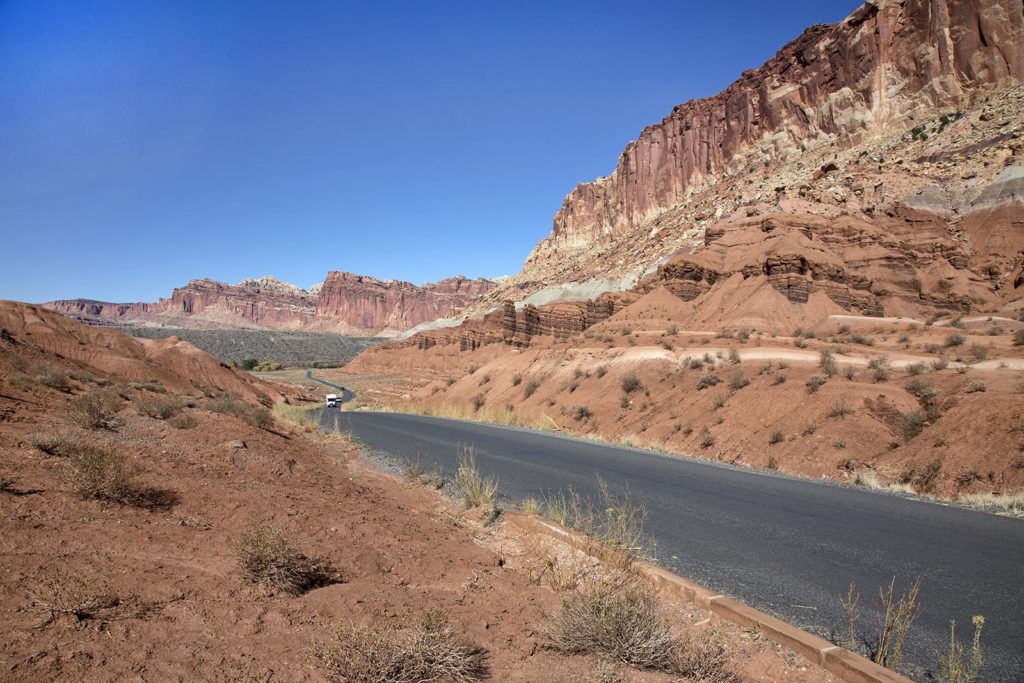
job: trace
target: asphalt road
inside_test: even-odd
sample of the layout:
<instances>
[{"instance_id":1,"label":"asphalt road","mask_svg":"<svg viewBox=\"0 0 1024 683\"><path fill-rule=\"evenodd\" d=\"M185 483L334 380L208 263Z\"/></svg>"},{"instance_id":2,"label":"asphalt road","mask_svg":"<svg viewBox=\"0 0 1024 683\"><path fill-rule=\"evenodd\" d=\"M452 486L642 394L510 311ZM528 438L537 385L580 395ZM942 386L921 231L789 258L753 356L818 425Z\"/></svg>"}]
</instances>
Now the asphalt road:
<instances>
[{"instance_id":1,"label":"asphalt road","mask_svg":"<svg viewBox=\"0 0 1024 683\"><path fill-rule=\"evenodd\" d=\"M307 378L325 386L336 390L340 393L339 400L341 404L352 400L356 397L356 394L350 390L342 386L331 383L314 376L311 370L307 370L306 375Z\"/></svg>"},{"instance_id":2,"label":"asphalt road","mask_svg":"<svg viewBox=\"0 0 1024 683\"><path fill-rule=\"evenodd\" d=\"M861 631L873 634L877 590L894 578L898 589L921 576L920 604L925 608L909 635L903 661L916 678L935 668L939 654L948 648L949 619L956 619L959 633L968 639L972 614L985 615L983 637L987 662L982 681L1024 681L1024 521L861 489L605 445L525 430L411 415L322 410L322 426L347 430L370 448L401 458L420 458L424 466L438 465L449 477L455 474L459 449L466 444L475 447L479 469L498 480L502 494L513 500L542 496L571 487L586 497L597 498L596 475L600 475L615 491L628 490L649 512L647 527L658 563L711 588L826 637L841 638L846 625L839 601L854 580L860 593Z\"/></svg>"}]
</instances>

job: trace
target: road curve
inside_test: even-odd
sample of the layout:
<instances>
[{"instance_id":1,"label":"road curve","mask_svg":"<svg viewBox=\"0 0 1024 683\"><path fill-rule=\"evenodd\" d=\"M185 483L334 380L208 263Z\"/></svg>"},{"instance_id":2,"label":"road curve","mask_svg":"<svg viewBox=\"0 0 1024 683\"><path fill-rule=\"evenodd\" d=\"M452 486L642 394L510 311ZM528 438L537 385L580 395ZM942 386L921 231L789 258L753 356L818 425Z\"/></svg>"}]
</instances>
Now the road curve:
<instances>
[{"instance_id":1,"label":"road curve","mask_svg":"<svg viewBox=\"0 0 1024 683\"><path fill-rule=\"evenodd\" d=\"M971 615L985 615L986 681L1024 681L1024 520L1005 517L824 482L796 478L512 428L411 415L322 409L321 425L349 431L370 448L402 458L420 457L425 466L438 465L450 478L457 469L457 453L463 445L473 445L481 471L499 480L502 493L512 499L535 498L570 486L583 495L597 498L596 474L616 490L629 489L634 500L648 507L648 527L659 563L709 587L827 637L846 633L839 601L854 580L860 592L862 632L874 632L873 608L878 588L896 578L897 588L921 576L920 602L925 610L912 629L903 659L918 674L935 667L939 654L948 647L949 619L955 619L964 637L969 637Z\"/></svg>"},{"instance_id":2,"label":"road curve","mask_svg":"<svg viewBox=\"0 0 1024 683\"><path fill-rule=\"evenodd\" d=\"M356 397L356 394L350 390L342 386L331 383L314 376L311 370L306 370L306 376L307 378L325 386L332 388L340 392L339 401L341 404L352 400Z\"/></svg>"}]
</instances>

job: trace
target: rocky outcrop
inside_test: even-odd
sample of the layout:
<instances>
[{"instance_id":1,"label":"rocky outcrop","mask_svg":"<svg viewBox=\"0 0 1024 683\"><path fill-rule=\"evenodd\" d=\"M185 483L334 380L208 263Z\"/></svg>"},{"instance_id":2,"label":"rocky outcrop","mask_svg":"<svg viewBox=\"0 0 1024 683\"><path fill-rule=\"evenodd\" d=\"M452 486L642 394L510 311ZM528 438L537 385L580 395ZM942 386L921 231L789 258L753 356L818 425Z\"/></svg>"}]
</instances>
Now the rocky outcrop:
<instances>
[{"instance_id":1,"label":"rocky outcrop","mask_svg":"<svg viewBox=\"0 0 1024 683\"><path fill-rule=\"evenodd\" d=\"M923 114L966 107L988 91L1024 81L1024 11L1021 0L880 0L866 3L838 25L814 25L758 69L749 70L719 95L678 105L664 120L643 130L638 139L626 146L612 175L580 185L569 194L554 219L553 233L534 248L525 265L526 272L543 266L546 261L571 258L572 253L596 249L652 220L701 189L753 168L791 161L810 149L825 145L850 146L877 132L906 127Z\"/></svg>"},{"instance_id":2,"label":"rocky outcrop","mask_svg":"<svg viewBox=\"0 0 1024 683\"><path fill-rule=\"evenodd\" d=\"M363 336L393 335L422 323L459 313L467 304L494 286L484 279L470 280L461 276L420 286L398 281L384 281L348 273L331 272L324 283L308 291L270 277L247 279L236 285L205 279L192 281L155 303L113 303L76 299L50 302L44 306L76 319L95 324L155 324L173 327L328 331Z\"/></svg>"},{"instance_id":3,"label":"rocky outcrop","mask_svg":"<svg viewBox=\"0 0 1024 683\"><path fill-rule=\"evenodd\" d=\"M471 302L495 286L486 279L470 280L461 276L419 286L396 280L382 280L343 272L331 271L320 289L316 304L316 316L320 327L347 331L348 327L366 330L375 330L379 334L392 335L423 323L456 315Z\"/></svg>"}]
</instances>

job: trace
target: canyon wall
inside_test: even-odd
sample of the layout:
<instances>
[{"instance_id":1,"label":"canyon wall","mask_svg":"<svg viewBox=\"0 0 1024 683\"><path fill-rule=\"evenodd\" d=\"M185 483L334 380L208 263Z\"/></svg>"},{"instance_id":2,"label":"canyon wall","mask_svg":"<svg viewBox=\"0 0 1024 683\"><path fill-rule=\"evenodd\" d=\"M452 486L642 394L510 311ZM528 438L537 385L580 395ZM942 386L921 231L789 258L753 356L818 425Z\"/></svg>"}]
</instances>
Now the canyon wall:
<instances>
[{"instance_id":1,"label":"canyon wall","mask_svg":"<svg viewBox=\"0 0 1024 683\"><path fill-rule=\"evenodd\" d=\"M331 332L363 336L390 336L436 318L457 314L473 300L494 286L489 280L471 280L460 276L421 286L394 280L381 281L371 277L331 271L323 284L307 290L268 277L246 280L236 285L205 279L191 281L155 303L113 303L79 299L52 301L44 306L76 319L96 324L153 324L175 327L204 328L302 330Z\"/></svg>"},{"instance_id":2,"label":"canyon wall","mask_svg":"<svg viewBox=\"0 0 1024 683\"><path fill-rule=\"evenodd\" d=\"M987 91L1024 81L1024 11L1021 0L882 0L865 4L839 24L812 26L761 67L744 72L739 80L715 96L678 105L662 122L648 127L625 148L612 175L575 187L555 216L552 233L535 247L525 263L526 272L632 231L685 200L696 191L729 176L794 159L813 146L852 144L887 128L913 125L918 116L965 108Z\"/></svg>"}]
</instances>

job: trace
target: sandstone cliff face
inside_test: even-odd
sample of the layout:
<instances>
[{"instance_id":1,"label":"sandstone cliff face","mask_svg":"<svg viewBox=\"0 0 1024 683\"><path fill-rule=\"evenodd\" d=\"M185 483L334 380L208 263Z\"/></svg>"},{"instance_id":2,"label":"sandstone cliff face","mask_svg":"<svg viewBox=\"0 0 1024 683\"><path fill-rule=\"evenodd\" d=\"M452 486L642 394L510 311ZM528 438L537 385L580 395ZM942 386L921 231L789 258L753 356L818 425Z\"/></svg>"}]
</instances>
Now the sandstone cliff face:
<instances>
[{"instance_id":1,"label":"sandstone cliff face","mask_svg":"<svg viewBox=\"0 0 1024 683\"><path fill-rule=\"evenodd\" d=\"M419 286L396 280L381 281L371 277L342 272L332 271L328 275L320 291L316 306L317 322L323 327L346 331L347 327L371 330L388 335L403 331L422 323L457 314L471 302L492 288L494 284L485 279L470 280L461 276Z\"/></svg>"},{"instance_id":2,"label":"sandstone cliff face","mask_svg":"<svg viewBox=\"0 0 1024 683\"><path fill-rule=\"evenodd\" d=\"M155 324L193 328L269 329L326 331L365 336L392 335L424 322L456 314L477 297L494 287L488 280L470 280L460 276L420 287L407 282L378 280L348 273L331 272L324 283L311 292L269 277L245 280L237 285L207 280L193 280L157 303L111 303L77 299L49 302L46 307L77 319L95 323Z\"/></svg>"},{"instance_id":3,"label":"sandstone cliff face","mask_svg":"<svg viewBox=\"0 0 1024 683\"><path fill-rule=\"evenodd\" d=\"M1021 0L882 0L865 4L844 21L834 26L812 26L760 68L745 72L739 80L716 96L679 105L661 122L645 129L623 152L613 175L580 185L568 195L555 217L552 234L538 245L527 259L525 270L601 244L647 223L700 189L757 166L794 160L806 150L823 145L848 145L887 128L905 126L923 114L966 107L986 91L1022 82L1024 78L1024 11Z\"/></svg>"}]
</instances>

